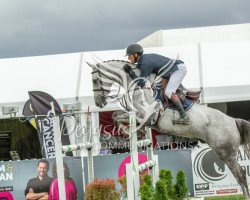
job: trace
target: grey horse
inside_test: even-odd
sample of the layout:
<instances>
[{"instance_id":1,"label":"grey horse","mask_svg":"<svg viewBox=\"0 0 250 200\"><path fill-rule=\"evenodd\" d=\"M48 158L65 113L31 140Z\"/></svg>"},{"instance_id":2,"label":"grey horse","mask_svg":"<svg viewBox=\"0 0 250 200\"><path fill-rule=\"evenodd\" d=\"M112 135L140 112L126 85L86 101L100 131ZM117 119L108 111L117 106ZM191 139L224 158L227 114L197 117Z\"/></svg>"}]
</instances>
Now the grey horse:
<instances>
[{"instance_id":1,"label":"grey horse","mask_svg":"<svg viewBox=\"0 0 250 200\"><path fill-rule=\"evenodd\" d=\"M249 156L250 130L250 124L248 121L241 119L236 119L228 116L218 110L210 108L206 106L195 103L187 112L190 119L190 125L174 125L172 120L179 117L179 113L169 108L163 108L161 103L157 102L153 96L153 89L155 82L157 85L157 77L150 77L148 82L144 88L138 88L134 80L133 80L124 72L123 68L124 64L129 64L138 75L140 73L139 69L136 69L135 65L124 61L113 61L107 61L96 64L87 63L93 68L92 76L94 97L95 103L98 107L104 107L107 103L107 99L119 99L120 104L124 106L126 111L135 111L136 113L138 123L138 127L148 126L163 133L169 133L178 136L201 140L205 142L215 151L218 156L229 168L241 187L245 198L246 199L250 200L249 192L246 178L246 174L237 161L237 154L239 145L243 145ZM128 118L128 112L124 112L121 114L117 114L115 118L119 123L125 122ZM110 95L112 86L115 82L119 86L116 94ZM122 87L126 92L119 97L119 92Z\"/></svg>"}]
</instances>

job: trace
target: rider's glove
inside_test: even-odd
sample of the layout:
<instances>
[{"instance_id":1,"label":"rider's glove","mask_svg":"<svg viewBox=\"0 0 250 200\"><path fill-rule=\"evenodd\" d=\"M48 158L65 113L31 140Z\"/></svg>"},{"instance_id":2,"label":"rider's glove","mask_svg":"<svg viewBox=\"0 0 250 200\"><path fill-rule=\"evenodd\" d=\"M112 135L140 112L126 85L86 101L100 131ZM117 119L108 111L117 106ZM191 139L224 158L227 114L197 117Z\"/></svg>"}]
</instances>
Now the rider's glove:
<instances>
[{"instance_id":1,"label":"rider's glove","mask_svg":"<svg viewBox=\"0 0 250 200\"><path fill-rule=\"evenodd\" d=\"M126 63L123 67L124 71L128 73L129 74L132 70L131 66L127 64Z\"/></svg>"}]
</instances>

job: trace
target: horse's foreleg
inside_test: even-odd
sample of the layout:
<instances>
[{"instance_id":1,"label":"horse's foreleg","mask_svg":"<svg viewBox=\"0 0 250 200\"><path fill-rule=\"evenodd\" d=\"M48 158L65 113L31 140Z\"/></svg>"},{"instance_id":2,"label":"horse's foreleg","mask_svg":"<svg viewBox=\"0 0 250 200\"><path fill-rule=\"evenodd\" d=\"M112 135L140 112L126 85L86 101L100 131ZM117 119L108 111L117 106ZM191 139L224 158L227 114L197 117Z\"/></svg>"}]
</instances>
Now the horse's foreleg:
<instances>
[{"instance_id":1,"label":"horse's foreleg","mask_svg":"<svg viewBox=\"0 0 250 200\"><path fill-rule=\"evenodd\" d=\"M118 112L114 112L112 117L114 122L119 129L123 131L123 132L129 136L129 113L122 111L116 111ZM145 127L141 127L141 128L137 130L138 136L142 138L143 137L145 136L146 132Z\"/></svg>"},{"instance_id":2,"label":"horse's foreleg","mask_svg":"<svg viewBox=\"0 0 250 200\"><path fill-rule=\"evenodd\" d=\"M128 124L129 122L129 113L127 113L123 111L116 111L118 112L114 112L112 117L115 124L119 127L120 124Z\"/></svg>"}]
</instances>

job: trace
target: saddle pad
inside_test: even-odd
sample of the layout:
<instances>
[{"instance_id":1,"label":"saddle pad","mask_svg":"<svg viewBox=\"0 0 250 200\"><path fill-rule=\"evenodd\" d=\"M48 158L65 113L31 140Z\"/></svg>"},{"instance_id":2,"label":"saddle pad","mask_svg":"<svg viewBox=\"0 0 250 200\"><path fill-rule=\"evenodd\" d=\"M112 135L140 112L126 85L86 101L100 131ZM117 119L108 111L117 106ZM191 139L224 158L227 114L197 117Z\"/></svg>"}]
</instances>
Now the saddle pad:
<instances>
[{"instance_id":1,"label":"saddle pad","mask_svg":"<svg viewBox=\"0 0 250 200\"><path fill-rule=\"evenodd\" d=\"M193 105L193 101L192 101L187 98L186 97L182 103L185 111L189 110L192 106Z\"/></svg>"},{"instance_id":2,"label":"saddle pad","mask_svg":"<svg viewBox=\"0 0 250 200\"><path fill-rule=\"evenodd\" d=\"M189 100L191 99L185 98L183 102L182 100L182 104L185 111L187 111L192 107L193 103L193 101ZM172 103L172 102L169 101L166 105L166 101L164 107L166 107L174 110L175 109Z\"/></svg>"}]
</instances>

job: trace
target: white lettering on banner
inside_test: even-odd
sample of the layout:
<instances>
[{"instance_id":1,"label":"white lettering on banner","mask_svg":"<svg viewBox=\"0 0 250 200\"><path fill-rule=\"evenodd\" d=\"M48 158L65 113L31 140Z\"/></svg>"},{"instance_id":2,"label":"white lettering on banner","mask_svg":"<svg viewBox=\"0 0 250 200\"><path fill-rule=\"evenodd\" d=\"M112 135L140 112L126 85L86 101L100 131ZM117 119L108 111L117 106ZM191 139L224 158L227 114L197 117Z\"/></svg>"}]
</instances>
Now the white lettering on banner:
<instances>
[{"instance_id":1,"label":"white lettering on banner","mask_svg":"<svg viewBox=\"0 0 250 200\"><path fill-rule=\"evenodd\" d=\"M3 187L0 187L0 192L11 191L13 191L13 186L7 186Z\"/></svg>"},{"instance_id":2,"label":"white lettering on banner","mask_svg":"<svg viewBox=\"0 0 250 200\"><path fill-rule=\"evenodd\" d=\"M5 172L5 165L1 165L0 168L0 172Z\"/></svg>"},{"instance_id":3,"label":"white lettering on banner","mask_svg":"<svg viewBox=\"0 0 250 200\"><path fill-rule=\"evenodd\" d=\"M0 168L0 181L2 181L13 180L13 176L12 172L13 170L13 166L10 164L6 164L8 165L1 165Z\"/></svg>"},{"instance_id":4,"label":"white lettering on banner","mask_svg":"<svg viewBox=\"0 0 250 200\"><path fill-rule=\"evenodd\" d=\"M48 147L47 150L49 152L55 152L55 148L52 146L50 147Z\"/></svg>"},{"instance_id":5,"label":"white lettering on banner","mask_svg":"<svg viewBox=\"0 0 250 200\"><path fill-rule=\"evenodd\" d=\"M48 129L46 129L50 131L46 132L44 132L44 136L45 140L53 139L54 137L52 129L53 130L51 127L50 130Z\"/></svg>"},{"instance_id":6,"label":"white lettering on banner","mask_svg":"<svg viewBox=\"0 0 250 200\"><path fill-rule=\"evenodd\" d=\"M209 184L207 183L203 183L199 184L195 184L195 190L209 190Z\"/></svg>"},{"instance_id":7,"label":"white lettering on banner","mask_svg":"<svg viewBox=\"0 0 250 200\"><path fill-rule=\"evenodd\" d=\"M43 121L43 128L43 132L46 132L50 129L52 128L49 126L49 124L44 123L44 122L48 121L47 120L45 121Z\"/></svg>"},{"instance_id":8,"label":"white lettering on banner","mask_svg":"<svg viewBox=\"0 0 250 200\"><path fill-rule=\"evenodd\" d=\"M54 138L53 125L53 121L52 117L49 116L51 115L48 115L49 117L43 120L42 121L41 126L42 124L43 136L43 143L45 151L46 157L47 158L54 158L55 156L55 147Z\"/></svg>"},{"instance_id":9,"label":"white lettering on banner","mask_svg":"<svg viewBox=\"0 0 250 200\"><path fill-rule=\"evenodd\" d=\"M46 146L48 147L52 145L54 145L54 141L51 139L44 141L46 142ZM49 149L47 149L47 150L48 150Z\"/></svg>"},{"instance_id":10,"label":"white lettering on banner","mask_svg":"<svg viewBox=\"0 0 250 200\"><path fill-rule=\"evenodd\" d=\"M47 154L48 156L48 158L55 158L56 157L55 152L52 152Z\"/></svg>"},{"instance_id":11,"label":"white lettering on banner","mask_svg":"<svg viewBox=\"0 0 250 200\"><path fill-rule=\"evenodd\" d=\"M1 173L0 176L0 181L14 180L13 179L13 174L11 173Z\"/></svg>"}]
</instances>

